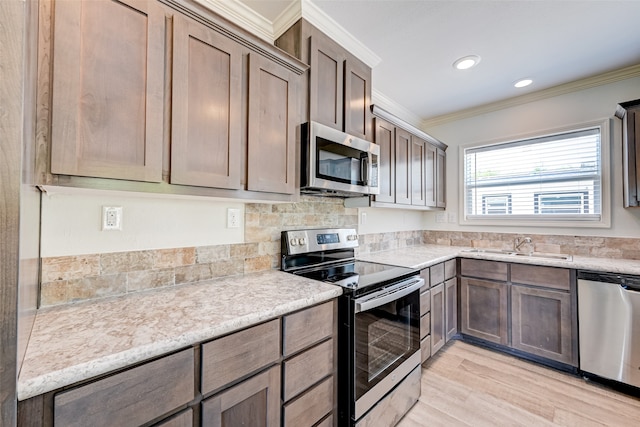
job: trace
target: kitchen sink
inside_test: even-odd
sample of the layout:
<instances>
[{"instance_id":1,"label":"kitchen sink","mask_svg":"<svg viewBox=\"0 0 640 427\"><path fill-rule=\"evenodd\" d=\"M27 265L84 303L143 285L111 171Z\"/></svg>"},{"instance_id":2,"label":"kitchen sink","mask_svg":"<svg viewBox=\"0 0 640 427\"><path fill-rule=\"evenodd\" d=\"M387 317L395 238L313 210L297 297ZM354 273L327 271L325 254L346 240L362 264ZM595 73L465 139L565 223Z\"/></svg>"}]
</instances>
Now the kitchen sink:
<instances>
[{"instance_id":1,"label":"kitchen sink","mask_svg":"<svg viewBox=\"0 0 640 427\"><path fill-rule=\"evenodd\" d=\"M473 253L480 253L495 254L511 256L522 257L527 257L547 259L563 260L568 261L572 261L572 255L565 254L561 254L538 252L516 252L512 250L491 249L487 248L473 248L461 250L462 252Z\"/></svg>"}]
</instances>

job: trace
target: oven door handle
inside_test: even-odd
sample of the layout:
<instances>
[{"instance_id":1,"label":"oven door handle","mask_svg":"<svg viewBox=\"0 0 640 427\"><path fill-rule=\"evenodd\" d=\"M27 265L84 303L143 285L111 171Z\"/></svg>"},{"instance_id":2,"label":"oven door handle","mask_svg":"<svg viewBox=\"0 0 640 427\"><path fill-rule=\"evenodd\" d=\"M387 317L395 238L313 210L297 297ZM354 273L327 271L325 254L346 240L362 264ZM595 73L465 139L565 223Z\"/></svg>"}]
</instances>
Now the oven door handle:
<instances>
[{"instance_id":1,"label":"oven door handle","mask_svg":"<svg viewBox=\"0 0 640 427\"><path fill-rule=\"evenodd\" d=\"M355 313L363 312L383 305L398 299L411 293L421 288L424 283L424 279L417 277L408 279L393 286L355 300Z\"/></svg>"}]
</instances>

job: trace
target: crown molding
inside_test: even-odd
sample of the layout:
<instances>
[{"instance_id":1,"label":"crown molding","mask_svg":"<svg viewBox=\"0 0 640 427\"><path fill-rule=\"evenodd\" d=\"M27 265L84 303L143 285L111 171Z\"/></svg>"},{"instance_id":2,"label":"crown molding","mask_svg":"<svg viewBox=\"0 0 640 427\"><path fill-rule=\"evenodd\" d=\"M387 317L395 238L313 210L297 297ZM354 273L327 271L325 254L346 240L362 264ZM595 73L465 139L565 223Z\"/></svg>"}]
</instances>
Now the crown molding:
<instances>
[{"instance_id":1,"label":"crown molding","mask_svg":"<svg viewBox=\"0 0 640 427\"><path fill-rule=\"evenodd\" d=\"M240 26L260 38L272 44L274 40L273 24L268 20L245 5L237 0L193 0L197 3L216 13L235 24Z\"/></svg>"},{"instance_id":2,"label":"crown molding","mask_svg":"<svg viewBox=\"0 0 640 427\"><path fill-rule=\"evenodd\" d=\"M389 98L385 95L374 88L372 91L372 104L378 106L408 123L419 129L422 123L422 119L411 111Z\"/></svg>"},{"instance_id":3,"label":"crown molding","mask_svg":"<svg viewBox=\"0 0 640 427\"><path fill-rule=\"evenodd\" d=\"M302 5L300 1L294 1L273 21L272 28L272 35L275 42L279 37L302 17Z\"/></svg>"},{"instance_id":4,"label":"crown molding","mask_svg":"<svg viewBox=\"0 0 640 427\"><path fill-rule=\"evenodd\" d=\"M527 94L455 112L423 120L418 127L424 129L467 118L529 103L574 92L604 85L636 77L640 77L640 64L597 75L541 90Z\"/></svg>"},{"instance_id":5,"label":"crown molding","mask_svg":"<svg viewBox=\"0 0 640 427\"><path fill-rule=\"evenodd\" d=\"M299 0L301 7L302 17L320 30L370 67L374 68L381 62L381 58L342 27L328 15L320 9L310 0Z\"/></svg>"}]
</instances>

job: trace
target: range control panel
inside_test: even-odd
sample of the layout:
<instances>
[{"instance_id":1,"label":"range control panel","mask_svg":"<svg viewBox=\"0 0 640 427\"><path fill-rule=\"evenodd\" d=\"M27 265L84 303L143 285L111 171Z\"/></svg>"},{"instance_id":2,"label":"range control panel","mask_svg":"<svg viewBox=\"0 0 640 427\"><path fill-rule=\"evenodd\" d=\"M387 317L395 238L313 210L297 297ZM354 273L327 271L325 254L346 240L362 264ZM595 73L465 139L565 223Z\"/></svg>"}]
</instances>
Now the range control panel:
<instances>
[{"instance_id":1,"label":"range control panel","mask_svg":"<svg viewBox=\"0 0 640 427\"><path fill-rule=\"evenodd\" d=\"M294 230L282 232L283 255L294 255L336 249L346 249L358 247L358 236L355 229L313 229L309 230Z\"/></svg>"}]
</instances>

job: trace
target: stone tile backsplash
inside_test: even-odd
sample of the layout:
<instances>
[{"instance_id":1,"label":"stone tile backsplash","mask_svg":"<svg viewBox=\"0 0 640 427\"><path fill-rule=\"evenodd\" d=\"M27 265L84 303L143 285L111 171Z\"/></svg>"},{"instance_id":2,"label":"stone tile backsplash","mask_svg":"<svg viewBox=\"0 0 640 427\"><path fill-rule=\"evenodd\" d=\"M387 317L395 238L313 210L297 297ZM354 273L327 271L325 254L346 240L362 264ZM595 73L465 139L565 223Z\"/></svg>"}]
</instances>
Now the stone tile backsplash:
<instances>
[{"instance_id":1,"label":"stone tile backsplash","mask_svg":"<svg viewBox=\"0 0 640 427\"><path fill-rule=\"evenodd\" d=\"M445 231L423 231L423 243L457 246L502 249L512 249L515 237L530 237L533 242L534 250L539 252L562 253L578 256L640 260L640 239L585 236L557 235L546 235L514 233L459 232Z\"/></svg>"}]
</instances>

